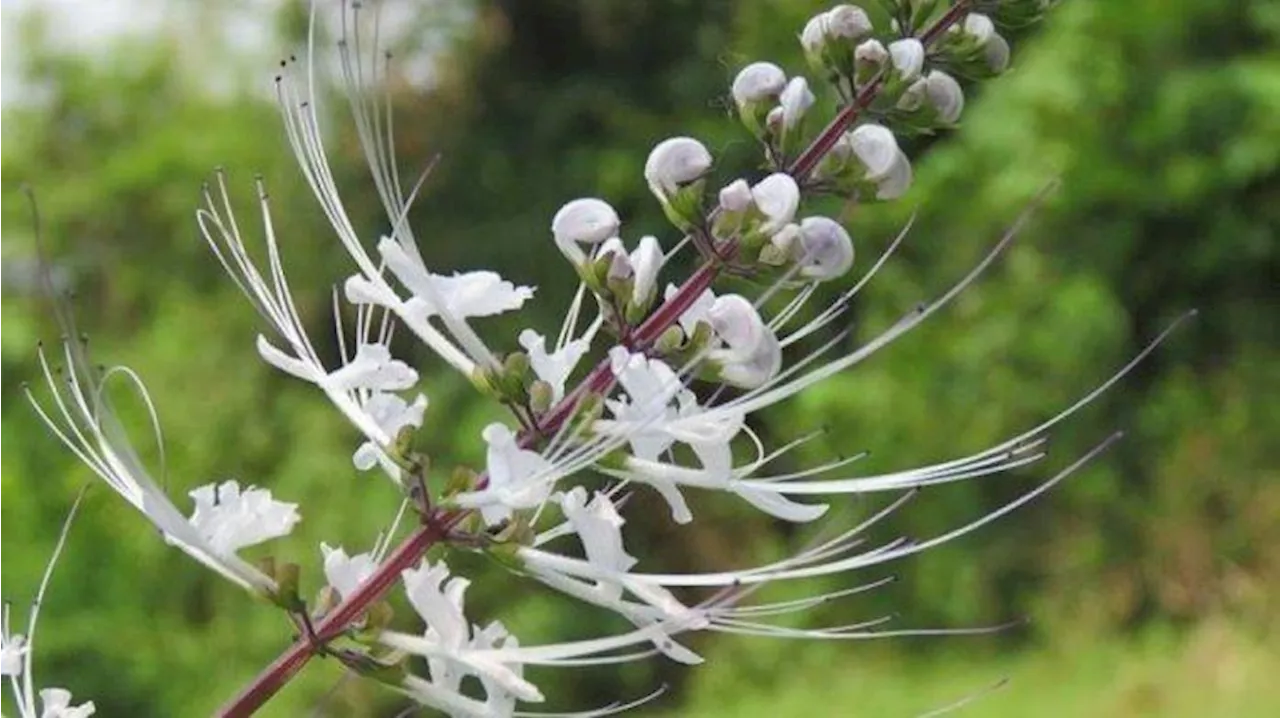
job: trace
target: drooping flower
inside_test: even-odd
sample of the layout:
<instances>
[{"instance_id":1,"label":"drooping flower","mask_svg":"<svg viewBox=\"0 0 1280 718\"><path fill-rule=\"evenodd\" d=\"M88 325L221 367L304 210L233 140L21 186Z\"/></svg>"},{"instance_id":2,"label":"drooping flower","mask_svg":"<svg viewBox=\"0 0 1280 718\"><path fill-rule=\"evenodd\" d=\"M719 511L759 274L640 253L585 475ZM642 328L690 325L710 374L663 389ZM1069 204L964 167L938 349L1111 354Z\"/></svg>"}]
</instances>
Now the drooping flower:
<instances>
[{"instance_id":1,"label":"drooping flower","mask_svg":"<svg viewBox=\"0 0 1280 718\"><path fill-rule=\"evenodd\" d=\"M100 375L88 361L83 349L69 342L64 345L68 370L63 378L56 377L42 349L38 357L54 398L53 407L42 405L28 387L26 396L55 435L117 493L123 497L159 529L166 541L240 586L267 595L275 593L275 581L236 555L238 549L287 533L297 521L296 505L276 502L265 489L253 489L242 497L234 481L228 495L232 503L219 509L205 499L218 493L212 485L192 491L198 508L190 520L185 518L147 471L104 392L105 380L116 374L130 378L155 418L154 408L142 384L130 370L121 367ZM261 527L246 519L251 516L269 520Z\"/></svg>"}]
</instances>

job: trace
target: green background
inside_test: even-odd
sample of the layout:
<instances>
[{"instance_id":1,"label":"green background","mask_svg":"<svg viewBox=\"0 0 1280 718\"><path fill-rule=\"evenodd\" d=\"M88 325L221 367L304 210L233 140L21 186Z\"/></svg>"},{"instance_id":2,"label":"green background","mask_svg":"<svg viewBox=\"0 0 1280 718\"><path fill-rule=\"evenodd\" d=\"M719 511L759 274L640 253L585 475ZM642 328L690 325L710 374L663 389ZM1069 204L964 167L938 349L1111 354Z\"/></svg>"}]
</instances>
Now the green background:
<instances>
[{"instance_id":1,"label":"green background","mask_svg":"<svg viewBox=\"0 0 1280 718\"><path fill-rule=\"evenodd\" d=\"M814 208L843 213L865 269L913 211L920 217L906 246L865 293L853 316L854 340L870 337L916 301L937 295L977 259L1047 180L1063 184L997 269L946 311L874 359L759 417L758 429L774 442L820 426L828 433L807 459L870 448L866 471L909 467L978 451L1046 418L1103 379L1179 313L1196 306L1201 314L1120 387L1055 433L1048 466L926 491L889 528L925 538L1013 499L1118 427L1129 435L1112 453L1038 502L974 535L889 568L901 578L890 588L821 610L812 621L847 622L895 612L902 627L962 627L1029 618L1027 625L988 637L889 639L840 645L698 637L707 664L690 670L656 660L636 668L535 673L554 710L578 710L670 686L651 711L687 715L917 715L1010 680L964 710L977 716L1261 716L1280 703L1280 455L1280 315L1275 231L1280 224L1280 12L1274 3L1212 0L1071 0L1015 44L1014 71L971 92L960 130L913 143L917 184L904 200L887 206ZM233 43L205 32L240 10L183 7L168 32L85 54L55 50L37 21L24 27L21 74L35 91L3 110L3 594L23 613L69 506L89 477L41 426L22 395L22 382L35 379L35 342L57 334L34 290L32 223L18 183L35 188L53 261L102 362L132 366L146 379L164 424L171 496L226 476L259 484L301 504L303 523L272 550L303 564L308 588L316 587L320 540L367 548L397 503L387 481L350 468L356 437L315 390L271 371L255 355L256 317L209 255L192 219L202 180L226 166L247 227L255 223L251 177L266 176L292 286L321 350L333 357L328 291L351 270L291 163L270 92L271 63L237 60ZM518 2L434 3L407 24L402 57L435 56L431 89L400 79L391 84L401 168L411 174L439 153L441 160L411 218L433 268L492 268L539 293L523 314L482 323L489 344L510 350L521 326L552 329L574 285L546 230L553 211L573 196L607 196L624 217L624 237L671 236L640 177L649 147L673 133L703 138L726 177L756 171L753 144L726 114L728 84L739 66L762 57L801 71L797 31L820 4L794 2ZM100 485L89 492L44 606L36 663L38 685L65 685L109 716L197 715L210 712L286 645L290 629L282 617L170 549L119 499ZM650 565L680 570L744 565L801 545L807 536L725 501L696 501L694 526L674 528L660 502L642 494L629 508L629 546ZM610 631L618 624L471 560L456 561L477 579L467 596L472 619L503 618L527 644ZM499 414L439 362L406 342L396 350L419 366L430 402L421 442L439 467L481 460L480 427ZM262 715L397 715L403 701L318 661ZM330 160L357 226L371 237L385 226L343 107L331 101ZM292 5L274 17L280 53L297 43L306 16ZM847 501L845 520L882 504L874 497Z\"/></svg>"}]
</instances>

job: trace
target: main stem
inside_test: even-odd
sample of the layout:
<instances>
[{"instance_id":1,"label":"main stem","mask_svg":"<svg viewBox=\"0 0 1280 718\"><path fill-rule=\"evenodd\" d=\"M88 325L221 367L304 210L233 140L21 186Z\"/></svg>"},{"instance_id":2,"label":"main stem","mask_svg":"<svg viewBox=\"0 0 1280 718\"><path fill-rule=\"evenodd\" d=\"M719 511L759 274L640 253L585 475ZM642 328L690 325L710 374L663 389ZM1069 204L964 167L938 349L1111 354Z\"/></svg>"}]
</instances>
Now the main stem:
<instances>
[{"instance_id":1,"label":"main stem","mask_svg":"<svg viewBox=\"0 0 1280 718\"><path fill-rule=\"evenodd\" d=\"M223 706L216 715L225 718L242 718L252 715L285 686L317 652L318 645L337 638L362 614L389 591L404 570L413 567L432 546L446 537L470 512L463 510L433 513L392 552L373 574L314 626L314 637L302 636L260 672L253 682ZM639 347L651 343L676 322L715 280L725 260L731 259L737 248L730 243L720 249L721 258L706 261L681 285L676 293L649 316L633 333L632 340ZM799 184L807 177L864 110L874 101L883 86L882 72L865 85L850 104L844 107L787 169ZM545 414L540 423L541 432L555 432L570 418L581 400L588 395L606 390L614 380L609 360L605 357L575 388ZM970 0L958 0L943 16L920 36L921 42L928 46L965 14ZM537 439L535 434L526 432L519 437L520 446L527 448Z\"/></svg>"}]
</instances>

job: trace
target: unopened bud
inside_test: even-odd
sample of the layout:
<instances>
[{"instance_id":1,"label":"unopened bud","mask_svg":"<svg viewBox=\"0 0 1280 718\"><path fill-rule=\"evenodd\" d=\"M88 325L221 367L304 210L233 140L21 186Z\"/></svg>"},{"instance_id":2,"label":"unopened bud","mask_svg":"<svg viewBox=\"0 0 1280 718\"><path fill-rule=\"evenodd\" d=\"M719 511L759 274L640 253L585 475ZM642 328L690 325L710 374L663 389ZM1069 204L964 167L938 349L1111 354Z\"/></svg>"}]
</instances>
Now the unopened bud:
<instances>
[{"instance_id":1,"label":"unopened bud","mask_svg":"<svg viewBox=\"0 0 1280 718\"><path fill-rule=\"evenodd\" d=\"M579 266L587 259L579 244L597 244L617 234L620 227L620 221L616 212L611 206L602 200L593 198L580 198L565 204L555 215L552 222L552 230L557 245L569 260Z\"/></svg>"},{"instance_id":2,"label":"unopened bud","mask_svg":"<svg viewBox=\"0 0 1280 718\"><path fill-rule=\"evenodd\" d=\"M810 279L825 281L842 276L852 267L854 256L854 248L849 234L839 223L826 217L817 216L804 219L799 226L799 241L792 246L792 251L799 263L801 276Z\"/></svg>"}]
</instances>

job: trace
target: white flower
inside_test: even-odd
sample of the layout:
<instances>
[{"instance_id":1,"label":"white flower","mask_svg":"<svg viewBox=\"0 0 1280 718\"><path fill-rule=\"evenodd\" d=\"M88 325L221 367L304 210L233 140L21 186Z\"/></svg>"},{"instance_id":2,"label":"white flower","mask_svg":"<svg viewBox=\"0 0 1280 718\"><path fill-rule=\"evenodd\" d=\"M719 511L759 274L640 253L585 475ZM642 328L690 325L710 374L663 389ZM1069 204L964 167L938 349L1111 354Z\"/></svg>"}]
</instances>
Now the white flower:
<instances>
[{"instance_id":1,"label":"white flower","mask_svg":"<svg viewBox=\"0 0 1280 718\"><path fill-rule=\"evenodd\" d=\"M952 124L958 121L964 107L964 94L959 84L950 74L937 70L932 70L925 78L925 93L929 103L933 106L942 122Z\"/></svg>"},{"instance_id":2,"label":"white flower","mask_svg":"<svg viewBox=\"0 0 1280 718\"><path fill-rule=\"evenodd\" d=\"M30 605L26 636L12 633L10 619L11 604L6 600L0 614L0 676L7 677L14 705L20 718L87 718L95 713L96 707L92 701L72 707L70 692L62 688L46 688L39 691L41 709L37 712L32 671L34 643L39 615L55 567L64 547L83 493L76 500L64 522L52 555L46 565L35 598Z\"/></svg>"},{"instance_id":3,"label":"white flower","mask_svg":"<svg viewBox=\"0 0 1280 718\"><path fill-rule=\"evenodd\" d=\"M373 391L362 403L363 409L385 435L392 441L407 427L421 428L428 401L425 395L419 394L411 404L398 395L382 391ZM382 447L372 441L364 441L353 454L353 464L358 470L366 471L379 464L398 481L400 469L390 459Z\"/></svg>"},{"instance_id":4,"label":"white flower","mask_svg":"<svg viewBox=\"0 0 1280 718\"><path fill-rule=\"evenodd\" d=\"M197 511L190 521L182 515L145 468L102 389L105 378L116 374L129 377L154 417L154 408L141 382L126 368L116 368L99 377L82 350L66 343L67 374L56 378L43 351L39 353L41 365L54 396L55 414L37 401L30 389L25 390L29 400L52 431L113 490L131 504L159 529L166 541L242 587L265 594L275 593L275 581L233 553L241 547L287 533L297 521L296 505L275 502L266 490L251 489L242 497L235 482L227 482L235 488L227 491L228 505L220 508L202 500L216 493L212 485L190 492L198 500ZM264 525L248 525L261 520Z\"/></svg>"},{"instance_id":5,"label":"white flower","mask_svg":"<svg viewBox=\"0 0 1280 718\"><path fill-rule=\"evenodd\" d=\"M634 282L632 292L632 303L639 306L647 305L656 292L657 276L664 262L664 255L656 236L644 236L640 241L636 249L630 254L630 260L634 273Z\"/></svg>"},{"instance_id":6,"label":"white flower","mask_svg":"<svg viewBox=\"0 0 1280 718\"><path fill-rule=\"evenodd\" d=\"M721 380L737 386L751 388L761 386L776 375L781 367L781 348L775 335L765 324L751 303L739 295L730 294L719 297L708 313L708 320L718 336L728 348L710 350L708 358L719 365Z\"/></svg>"},{"instance_id":7,"label":"white flower","mask_svg":"<svg viewBox=\"0 0 1280 718\"><path fill-rule=\"evenodd\" d=\"M515 701L541 702L543 697L540 691L522 676L522 662L513 654L514 661L503 654L519 649L518 641L497 622L473 631L462 609L469 581L460 577L450 577L447 565L442 562L433 565L427 563L420 569L407 569L402 574L406 592L412 605L427 625L422 637L384 631L379 639L391 647L409 651L426 657L430 680L412 677L406 682L410 696L454 715L483 716L510 716ZM463 695L460 690L462 681L469 676L479 677L486 694L484 702Z\"/></svg>"},{"instance_id":8,"label":"white flower","mask_svg":"<svg viewBox=\"0 0 1280 718\"><path fill-rule=\"evenodd\" d=\"M484 489L458 495L454 500L460 507L479 509L486 524L496 525L512 516L513 510L539 507L550 495L557 473L552 463L535 451L519 448L515 434L505 424L493 423L485 427L481 435L488 446L486 464L488 483Z\"/></svg>"},{"instance_id":9,"label":"white flower","mask_svg":"<svg viewBox=\"0 0 1280 718\"><path fill-rule=\"evenodd\" d=\"M203 234L218 260L283 342L281 346L261 334L256 341L256 348L265 361L291 375L316 385L334 405L369 441L385 446L390 439L362 409L359 389L373 389L364 379L376 379L381 371L400 378L399 383L416 381L416 374L401 362L393 362L385 349L373 348L382 343L368 335L373 305L382 306L397 312L425 342L450 364L469 376L476 365L471 359L429 324L404 314L404 305L376 268L371 278L361 274L346 283L348 299L361 304L358 311L356 342L360 347L355 357L347 357L341 320L336 322L339 344L344 347L343 365L331 372L320 359L306 332L293 300L284 274L265 196L261 199L263 216L267 231L267 251L270 267L269 282L250 259L236 223L232 216L223 178L218 176L218 199L208 187L205 191L205 207L198 211L197 218Z\"/></svg>"},{"instance_id":10,"label":"white flower","mask_svg":"<svg viewBox=\"0 0 1280 718\"><path fill-rule=\"evenodd\" d=\"M901 195L909 185L911 180L911 170L909 161L899 147L891 131L876 123L865 123L854 129L849 135L849 143L852 151L865 168L867 179L878 186L877 196L882 199L891 199Z\"/></svg>"},{"instance_id":11,"label":"white flower","mask_svg":"<svg viewBox=\"0 0 1280 718\"><path fill-rule=\"evenodd\" d=\"M756 207L765 215L766 220L760 227L761 232L770 235L792 221L799 206L800 198L800 190L793 177L786 173L779 172L767 176L750 189Z\"/></svg>"},{"instance_id":12,"label":"white flower","mask_svg":"<svg viewBox=\"0 0 1280 718\"><path fill-rule=\"evenodd\" d=\"M852 266L854 258L854 250L851 238L845 229L837 222L825 217L816 216L804 219L799 226L799 242L792 246L797 259L801 264L800 275L806 278L824 281L843 276Z\"/></svg>"},{"instance_id":13,"label":"white flower","mask_svg":"<svg viewBox=\"0 0 1280 718\"><path fill-rule=\"evenodd\" d=\"M708 311L714 304L716 296L710 288L702 292L689 306L686 310L678 319L678 323L685 333L690 336L694 333L697 323L701 321L706 321ZM679 288L669 283L665 290L664 299L669 300L679 293Z\"/></svg>"},{"instance_id":14,"label":"white flower","mask_svg":"<svg viewBox=\"0 0 1280 718\"><path fill-rule=\"evenodd\" d=\"M744 179L737 179L720 190L719 197L719 206L723 211L732 212L746 212L754 203L751 188Z\"/></svg>"},{"instance_id":15,"label":"white flower","mask_svg":"<svg viewBox=\"0 0 1280 718\"><path fill-rule=\"evenodd\" d=\"M700 178L708 172L712 165L712 157L703 144L693 138L685 137L675 137L664 140L654 147L647 159L644 170L644 176L650 188L657 198L665 204L669 202L674 194L684 185Z\"/></svg>"},{"instance_id":16,"label":"white flower","mask_svg":"<svg viewBox=\"0 0 1280 718\"><path fill-rule=\"evenodd\" d=\"M518 336L518 340L529 356L531 367L539 379L551 386L553 403L564 397L566 382L580 360L589 349L589 342L583 339L579 339L568 342L555 352L548 353L545 346L546 342L545 337L530 329L526 329Z\"/></svg>"},{"instance_id":17,"label":"white flower","mask_svg":"<svg viewBox=\"0 0 1280 718\"><path fill-rule=\"evenodd\" d=\"M800 37L801 45L807 54L815 57L819 55L823 49L826 41L826 12L814 16L807 22L802 31Z\"/></svg>"},{"instance_id":18,"label":"white flower","mask_svg":"<svg viewBox=\"0 0 1280 718\"><path fill-rule=\"evenodd\" d=\"M62 688L45 688L39 692L42 705L42 710L39 718L87 718L95 714L96 708L92 701L76 706L70 705L72 697L70 692Z\"/></svg>"},{"instance_id":19,"label":"white flower","mask_svg":"<svg viewBox=\"0 0 1280 718\"><path fill-rule=\"evenodd\" d=\"M904 81L909 82L919 77L922 71L925 57L925 51L921 42L915 38L907 38L892 42L889 46L888 50L894 66Z\"/></svg>"},{"instance_id":20,"label":"white flower","mask_svg":"<svg viewBox=\"0 0 1280 718\"><path fill-rule=\"evenodd\" d=\"M741 416L722 416L709 423L697 420L702 410L693 394L686 389L673 370L663 361L617 347L610 351L611 369L627 396L605 401L614 419L596 421L594 427L599 433L625 439L636 457L656 460L677 441L688 444L705 466L725 465L730 455L729 444L741 428ZM693 519L681 495L670 482L650 481L671 507L673 518L681 524ZM679 429L674 425L677 419L681 419Z\"/></svg>"},{"instance_id":21,"label":"white flower","mask_svg":"<svg viewBox=\"0 0 1280 718\"><path fill-rule=\"evenodd\" d=\"M406 253L400 244L388 237L379 242L378 249L387 267L414 296L405 303L405 309L424 319L437 315L458 321L473 317L486 317L518 309L534 294L531 287L517 287L491 271L476 271L445 276L431 273L419 262Z\"/></svg>"},{"instance_id":22,"label":"white flower","mask_svg":"<svg viewBox=\"0 0 1280 718\"><path fill-rule=\"evenodd\" d=\"M620 220L616 212L608 203L596 198L580 198L568 202L557 211L552 220L552 229L556 244L569 260L575 264L582 264L586 259L586 255L578 244L598 244L616 235L620 227Z\"/></svg>"},{"instance_id":23,"label":"white flower","mask_svg":"<svg viewBox=\"0 0 1280 718\"><path fill-rule=\"evenodd\" d=\"M825 31L828 37L858 40L870 34L873 30L873 26L869 17L863 9L854 5L842 4L834 7L825 13Z\"/></svg>"},{"instance_id":24,"label":"white flower","mask_svg":"<svg viewBox=\"0 0 1280 718\"><path fill-rule=\"evenodd\" d=\"M325 543L321 543L323 559L323 568L327 583L331 587L343 598L347 597L377 569L377 563L370 552L349 556L341 546L334 548Z\"/></svg>"},{"instance_id":25,"label":"white flower","mask_svg":"<svg viewBox=\"0 0 1280 718\"><path fill-rule=\"evenodd\" d=\"M809 88L805 77L797 76L789 81L779 97L779 105L782 109L782 122L784 130L790 130L796 128L815 101L815 96Z\"/></svg>"},{"instance_id":26,"label":"white flower","mask_svg":"<svg viewBox=\"0 0 1280 718\"><path fill-rule=\"evenodd\" d=\"M242 491L238 482L230 480L218 485L210 484L196 488L188 493L196 505L189 522L201 535L214 552L226 555L233 554L243 548L288 534L300 519L296 504L275 501L268 490L250 486Z\"/></svg>"},{"instance_id":27,"label":"white flower","mask_svg":"<svg viewBox=\"0 0 1280 718\"><path fill-rule=\"evenodd\" d=\"M854 68L859 77L869 77L883 67L891 57L882 41L871 39L854 48Z\"/></svg>"},{"instance_id":28,"label":"white flower","mask_svg":"<svg viewBox=\"0 0 1280 718\"><path fill-rule=\"evenodd\" d=\"M991 71L997 73L1004 71L1008 67L1010 56L1010 48L1007 42L996 30L994 24L988 16L980 13L971 13L966 16L961 28L963 33L971 36L984 51L984 57Z\"/></svg>"},{"instance_id":29,"label":"white flower","mask_svg":"<svg viewBox=\"0 0 1280 718\"><path fill-rule=\"evenodd\" d=\"M25 638L22 634L10 634L8 626L8 604L4 608L4 615L5 625L3 631L0 635L0 676L18 676L22 674L25 657L28 650L26 645Z\"/></svg>"},{"instance_id":30,"label":"white flower","mask_svg":"<svg viewBox=\"0 0 1280 718\"><path fill-rule=\"evenodd\" d=\"M773 101L782 91L786 84L786 76L778 66L768 62L756 62L748 65L739 72L733 81L731 91L737 106L745 112L751 107L767 101Z\"/></svg>"},{"instance_id":31,"label":"white flower","mask_svg":"<svg viewBox=\"0 0 1280 718\"><path fill-rule=\"evenodd\" d=\"M853 5L842 4L811 18L806 24L801 34L801 45L810 57L819 57L830 40L856 41L870 34L873 29L871 21L863 9Z\"/></svg>"}]
</instances>

